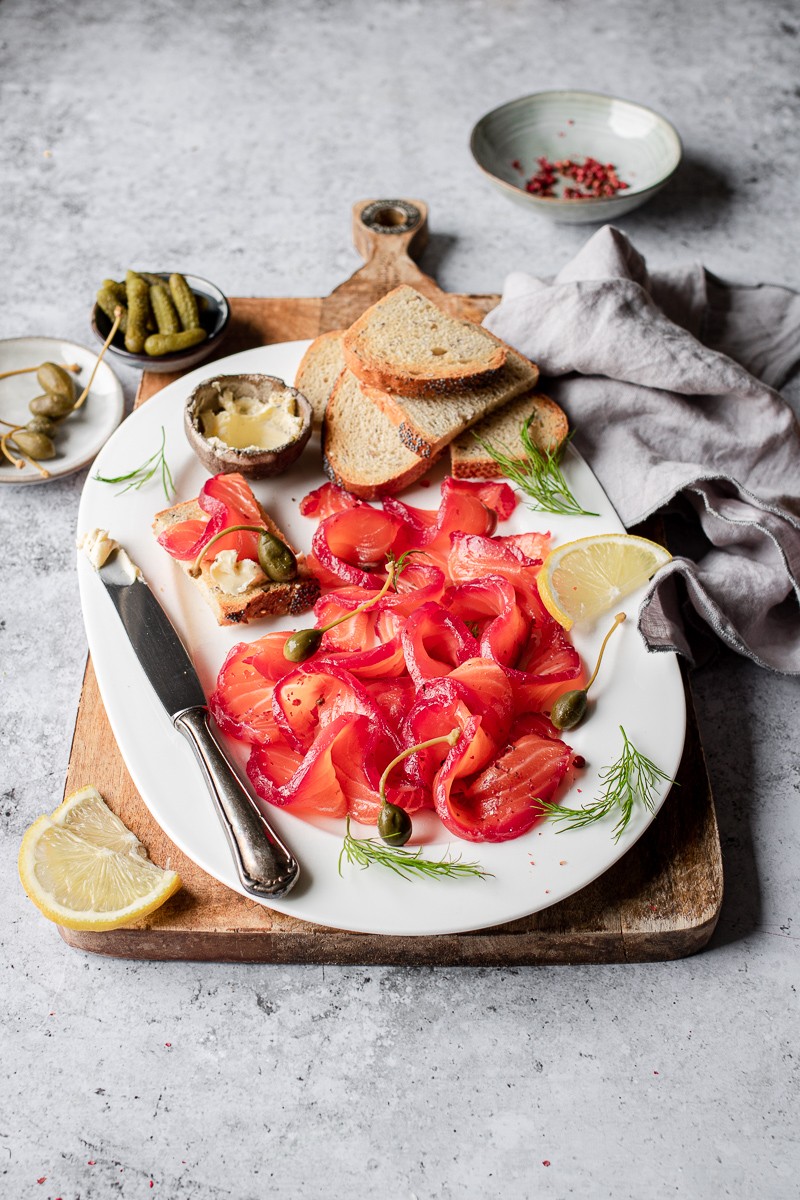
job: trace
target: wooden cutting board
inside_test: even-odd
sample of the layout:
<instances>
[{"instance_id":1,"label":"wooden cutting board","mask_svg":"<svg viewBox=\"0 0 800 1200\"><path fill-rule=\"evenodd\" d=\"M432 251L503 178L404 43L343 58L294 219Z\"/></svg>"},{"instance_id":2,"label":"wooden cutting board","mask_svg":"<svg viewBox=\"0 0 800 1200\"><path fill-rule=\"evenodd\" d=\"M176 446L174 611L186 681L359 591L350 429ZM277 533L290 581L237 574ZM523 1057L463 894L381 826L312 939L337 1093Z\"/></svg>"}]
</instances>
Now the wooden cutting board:
<instances>
[{"instance_id":1,"label":"wooden cutting board","mask_svg":"<svg viewBox=\"0 0 800 1200\"><path fill-rule=\"evenodd\" d=\"M186 858L161 831L133 786L111 732L89 660L79 705L64 794L92 783L148 849L155 863L178 870L184 886L163 908L145 920L111 932L89 933L59 929L66 942L77 949L123 958L378 964L497 965L664 960L686 956L704 947L716 924L722 899L721 854L714 807L690 692L687 686L688 734L678 782L651 827L625 857L593 884L559 904L527 918L487 930L464 934L413 938L355 934L313 925L268 909L227 889ZM365 308L398 283L409 283L453 313L478 320L497 303L498 296L447 294L412 261L427 240L427 206L418 200L357 202L353 210L354 241L366 264L325 298L233 299L230 331L221 352L225 355L264 344L317 337L320 332L348 326ZM144 373L136 399L138 406L177 376Z\"/></svg>"}]
</instances>

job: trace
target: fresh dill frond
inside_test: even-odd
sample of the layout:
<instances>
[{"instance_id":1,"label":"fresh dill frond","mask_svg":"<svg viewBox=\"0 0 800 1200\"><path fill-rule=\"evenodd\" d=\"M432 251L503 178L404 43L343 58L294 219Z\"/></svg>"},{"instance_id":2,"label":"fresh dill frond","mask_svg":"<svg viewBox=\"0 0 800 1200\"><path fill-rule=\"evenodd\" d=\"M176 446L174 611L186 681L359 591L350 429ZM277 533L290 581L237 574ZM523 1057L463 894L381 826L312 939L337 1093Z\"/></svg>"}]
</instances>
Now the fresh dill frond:
<instances>
[{"instance_id":1,"label":"fresh dill frond","mask_svg":"<svg viewBox=\"0 0 800 1200\"><path fill-rule=\"evenodd\" d=\"M129 473L113 477L92 476L94 480L104 483L113 484L125 483L118 496L132 489L139 490L159 471L163 489L167 502L171 497L171 493L175 493L175 485L165 455L166 436L164 426L161 427L162 439L160 448L142 464Z\"/></svg>"},{"instance_id":2,"label":"fresh dill frond","mask_svg":"<svg viewBox=\"0 0 800 1200\"><path fill-rule=\"evenodd\" d=\"M612 814L620 814L612 833L617 843L628 825L637 802L641 802L651 813L654 809L654 789L660 781L669 781L678 786L670 777L633 746L621 725L623 748L620 758L599 773L602 784L601 792L594 800L578 809L571 809L552 802L539 801L540 808L556 822L562 825L558 833L592 824Z\"/></svg>"},{"instance_id":3,"label":"fresh dill frond","mask_svg":"<svg viewBox=\"0 0 800 1200\"><path fill-rule=\"evenodd\" d=\"M571 432L557 448L543 450L535 445L529 430L534 413L520 426L520 439L524 453L524 458L510 456L498 447L486 441L472 430L472 435L486 453L496 461L507 478L533 501L527 506L534 511L547 512L558 514L596 516L600 514L583 509L572 493L561 469L561 464L566 448L572 437Z\"/></svg>"},{"instance_id":4,"label":"fresh dill frond","mask_svg":"<svg viewBox=\"0 0 800 1200\"><path fill-rule=\"evenodd\" d=\"M374 864L382 866L409 880L416 877L441 878L475 877L484 878L491 874L485 871L476 863L461 861L460 857L453 859L447 857L439 860L430 860L422 857L422 849L410 851L392 847L377 838L356 839L350 832L350 816L346 820L346 832L338 864L339 874L342 875L343 860L365 869Z\"/></svg>"}]
</instances>

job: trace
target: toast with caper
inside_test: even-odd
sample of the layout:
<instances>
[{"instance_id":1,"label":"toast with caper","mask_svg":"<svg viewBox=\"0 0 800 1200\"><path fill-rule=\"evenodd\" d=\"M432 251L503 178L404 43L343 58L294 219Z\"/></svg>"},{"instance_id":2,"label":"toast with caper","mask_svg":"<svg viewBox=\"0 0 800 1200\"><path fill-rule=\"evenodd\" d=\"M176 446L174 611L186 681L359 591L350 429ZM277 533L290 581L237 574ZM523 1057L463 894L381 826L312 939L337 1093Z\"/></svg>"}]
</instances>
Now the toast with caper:
<instances>
[{"instance_id":1,"label":"toast with caper","mask_svg":"<svg viewBox=\"0 0 800 1200\"><path fill-rule=\"evenodd\" d=\"M291 550L297 561L297 577L289 582L276 582L269 580L257 562L250 565L256 569L242 568L236 573L234 562L227 571L224 562L215 570L217 559L212 549L202 562L196 579L192 574L193 560L174 557L177 564L197 585L220 625L244 624L267 616L296 615L312 608L320 592L319 583L311 573L302 554L295 549L262 506L258 504L261 520L267 532ZM186 522L205 522L209 519L195 499L157 513L153 522L153 530L162 546L169 531ZM241 591L226 590L241 586Z\"/></svg>"}]
</instances>

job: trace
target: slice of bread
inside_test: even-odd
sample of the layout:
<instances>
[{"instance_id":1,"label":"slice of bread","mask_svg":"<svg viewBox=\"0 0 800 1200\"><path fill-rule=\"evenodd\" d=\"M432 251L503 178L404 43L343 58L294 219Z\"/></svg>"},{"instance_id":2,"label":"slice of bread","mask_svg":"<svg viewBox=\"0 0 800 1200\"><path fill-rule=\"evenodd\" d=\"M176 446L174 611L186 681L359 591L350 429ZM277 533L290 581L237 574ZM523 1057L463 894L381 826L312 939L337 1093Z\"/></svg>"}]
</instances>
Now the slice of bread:
<instances>
[{"instance_id":1,"label":"slice of bread","mask_svg":"<svg viewBox=\"0 0 800 1200\"><path fill-rule=\"evenodd\" d=\"M476 438L495 447L512 460L524 465L525 455L520 438L521 427L531 417L529 429L534 446L542 450L555 450L568 435L568 420L562 409L550 398L540 393L530 392L516 398L478 423L450 444L451 474L458 478L497 478L503 476L503 469L487 452Z\"/></svg>"},{"instance_id":2,"label":"slice of bread","mask_svg":"<svg viewBox=\"0 0 800 1200\"><path fill-rule=\"evenodd\" d=\"M301 360L295 379L294 386L308 399L312 408L314 428L319 428L322 423L327 402L336 380L344 367L344 355L342 342L344 331L336 330L322 334L314 340Z\"/></svg>"},{"instance_id":3,"label":"slice of bread","mask_svg":"<svg viewBox=\"0 0 800 1200\"><path fill-rule=\"evenodd\" d=\"M372 402L396 425L399 438L409 450L422 458L437 455L462 432L524 391L530 390L538 380L538 368L509 347L507 361L498 375L489 382L475 388L463 388L447 395L434 398L400 396L390 391L366 388L365 392Z\"/></svg>"},{"instance_id":4,"label":"slice of bread","mask_svg":"<svg viewBox=\"0 0 800 1200\"><path fill-rule=\"evenodd\" d=\"M197 584L221 625L243 624L268 615L296 615L312 608L320 592L319 583L309 570L302 554L297 552L260 504L261 518L269 531L291 548L296 555L298 564L298 577L290 583L265 582L253 584L239 595L232 595L222 590L211 577L210 570L213 558L202 563L200 576L192 582ZM157 513L153 522L153 529L156 535L173 525L189 519L209 519L195 499ZM187 575L193 563L189 561L174 560Z\"/></svg>"},{"instance_id":5,"label":"slice of bread","mask_svg":"<svg viewBox=\"0 0 800 1200\"><path fill-rule=\"evenodd\" d=\"M437 456L421 458L405 447L398 437L397 427L367 396L362 386L352 373L346 370L338 378L328 402L323 429L323 462L326 472L335 483L360 498L370 499L393 494L408 486L428 471Z\"/></svg>"},{"instance_id":6,"label":"slice of bread","mask_svg":"<svg viewBox=\"0 0 800 1200\"><path fill-rule=\"evenodd\" d=\"M405 396L445 392L486 381L503 368L507 353L506 346L482 327L470 321L450 316L413 288L401 284L364 312L344 335L344 356L346 365L362 383Z\"/></svg>"}]
</instances>

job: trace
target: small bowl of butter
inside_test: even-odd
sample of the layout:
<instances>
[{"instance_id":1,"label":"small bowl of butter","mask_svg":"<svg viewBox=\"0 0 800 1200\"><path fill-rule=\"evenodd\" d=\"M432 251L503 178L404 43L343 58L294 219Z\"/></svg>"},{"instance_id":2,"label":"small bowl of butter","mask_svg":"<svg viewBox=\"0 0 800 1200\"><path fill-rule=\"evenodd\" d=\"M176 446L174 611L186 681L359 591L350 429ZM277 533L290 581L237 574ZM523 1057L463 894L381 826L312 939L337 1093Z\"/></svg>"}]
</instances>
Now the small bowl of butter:
<instances>
[{"instance_id":1,"label":"small bowl of butter","mask_svg":"<svg viewBox=\"0 0 800 1200\"><path fill-rule=\"evenodd\" d=\"M203 381L190 393L185 410L185 429L190 445L204 466L213 474L237 472L249 478L266 478L284 473L300 455L311 434L312 410L308 400L298 391L277 377L259 374L218 375Z\"/></svg>"}]
</instances>

